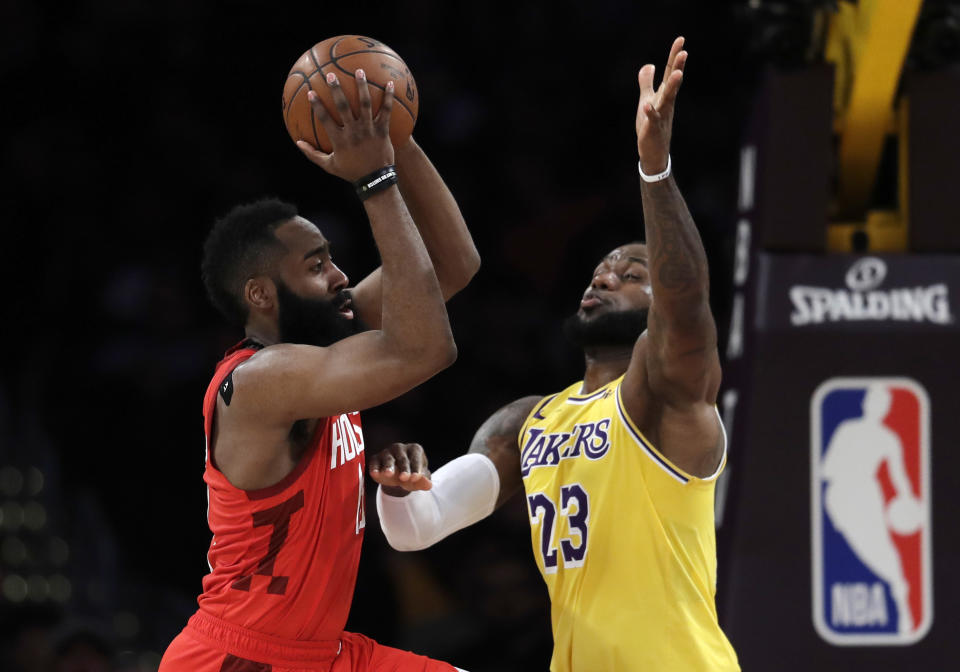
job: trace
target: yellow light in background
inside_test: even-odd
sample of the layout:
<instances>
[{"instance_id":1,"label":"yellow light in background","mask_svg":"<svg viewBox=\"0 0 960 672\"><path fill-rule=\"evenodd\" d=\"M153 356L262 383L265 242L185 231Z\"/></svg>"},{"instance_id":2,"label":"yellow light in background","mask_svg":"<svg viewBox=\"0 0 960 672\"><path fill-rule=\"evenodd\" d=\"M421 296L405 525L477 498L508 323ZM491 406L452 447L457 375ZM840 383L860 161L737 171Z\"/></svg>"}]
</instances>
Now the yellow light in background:
<instances>
[{"instance_id":1,"label":"yellow light in background","mask_svg":"<svg viewBox=\"0 0 960 672\"><path fill-rule=\"evenodd\" d=\"M828 249L832 252L847 253L867 251L854 249L853 241L855 234L860 233L865 234L869 243L867 250L880 253L887 252L901 252L906 248L908 231L897 212L879 211L869 211L866 222L832 223L828 228Z\"/></svg>"},{"instance_id":2,"label":"yellow light in background","mask_svg":"<svg viewBox=\"0 0 960 672\"><path fill-rule=\"evenodd\" d=\"M835 127L840 136L838 155L838 205L842 217L858 219L863 215L873 189L885 138L891 127L896 91L922 0L858 0L858 2L841 2L831 20L825 55L835 66Z\"/></svg>"}]
</instances>

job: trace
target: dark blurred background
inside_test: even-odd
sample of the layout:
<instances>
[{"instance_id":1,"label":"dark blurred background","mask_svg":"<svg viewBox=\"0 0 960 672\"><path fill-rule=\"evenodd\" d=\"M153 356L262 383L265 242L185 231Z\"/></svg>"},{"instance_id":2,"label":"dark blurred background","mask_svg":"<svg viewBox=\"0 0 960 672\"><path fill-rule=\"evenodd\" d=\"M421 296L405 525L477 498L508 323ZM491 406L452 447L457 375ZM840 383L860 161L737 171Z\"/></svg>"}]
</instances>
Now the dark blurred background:
<instances>
[{"instance_id":1,"label":"dark blurred background","mask_svg":"<svg viewBox=\"0 0 960 672\"><path fill-rule=\"evenodd\" d=\"M78 650L98 661L111 650L117 670L150 670L193 610L207 566L201 399L216 361L242 335L226 326L205 299L199 273L201 244L213 220L235 204L271 194L292 201L333 241L337 262L356 283L378 263L361 206L346 185L307 162L285 134L279 102L287 71L304 49L331 35L351 33L373 36L397 50L411 67L423 95L415 137L440 170L461 206L484 261L478 277L448 306L460 354L456 365L401 399L363 414L368 451L397 440L422 442L435 467L464 452L476 428L495 409L519 396L561 389L582 375L581 355L559 333L601 254L642 234L634 126L637 69L651 61L661 70L673 37L683 34L691 57L678 104L672 152L675 174L701 231L711 263L714 312L723 335L728 318L739 145L752 92L764 68L790 68L807 59L810 8L823 2L770 3L679 0L490 3L428 0L382 3L128 1L90 0L53 6L26 0L6 0L0 10L0 73L3 83L2 323L8 351L0 361L0 610L7 661L3 670L37 670ZM374 519L369 527L349 629L474 670L546 669L551 643L547 592L532 560L525 506L517 499L489 519L423 553L402 555L388 548Z\"/></svg>"}]
</instances>

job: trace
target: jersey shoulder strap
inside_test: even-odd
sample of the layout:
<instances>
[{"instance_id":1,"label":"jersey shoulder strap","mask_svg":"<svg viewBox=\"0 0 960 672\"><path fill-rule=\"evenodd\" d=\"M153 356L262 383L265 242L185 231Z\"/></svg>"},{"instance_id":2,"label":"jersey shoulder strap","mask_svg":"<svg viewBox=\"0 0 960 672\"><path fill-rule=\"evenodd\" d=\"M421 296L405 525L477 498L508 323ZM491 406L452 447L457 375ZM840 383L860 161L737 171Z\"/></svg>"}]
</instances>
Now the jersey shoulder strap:
<instances>
[{"instance_id":1,"label":"jersey shoulder strap","mask_svg":"<svg viewBox=\"0 0 960 672\"><path fill-rule=\"evenodd\" d=\"M580 389L582 385L582 380L570 386L561 392L548 395L541 399L533 408L522 425L518 434L518 448L522 449L524 442L524 438L530 425L536 422L545 420L552 410L574 391Z\"/></svg>"}]
</instances>

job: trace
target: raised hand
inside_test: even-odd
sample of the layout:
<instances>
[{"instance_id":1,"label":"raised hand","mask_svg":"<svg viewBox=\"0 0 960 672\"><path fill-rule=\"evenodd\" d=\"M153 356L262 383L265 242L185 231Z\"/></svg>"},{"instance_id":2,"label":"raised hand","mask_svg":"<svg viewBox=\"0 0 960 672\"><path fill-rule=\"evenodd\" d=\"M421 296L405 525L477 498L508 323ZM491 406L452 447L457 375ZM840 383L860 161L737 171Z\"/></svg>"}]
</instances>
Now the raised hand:
<instances>
[{"instance_id":1,"label":"raised hand","mask_svg":"<svg viewBox=\"0 0 960 672\"><path fill-rule=\"evenodd\" d=\"M334 150L329 154L318 150L303 140L297 141L297 145L309 159L329 173L351 182L355 181L394 162L394 150L389 138L390 117L393 103L394 82L388 82L378 114L374 118L369 90L364 70L358 69L355 74L359 101L359 113L355 116L348 102L335 73L327 73L326 80L343 125L337 124L327 111L320 99L313 90L307 93L315 116L323 126Z\"/></svg>"},{"instance_id":2,"label":"raised hand","mask_svg":"<svg viewBox=\"0 0 960 672\"><path fill-rule=\"evenodd\" d=\"M394 443L378 453L368 460L368 468L371 478L383 486L386 493L394 496L403 495L408 491L431 489L430 471L427 467L427 458L421 444Z\"/></svg>"},{"instance_id":3,"label":"raised hand","mask_svg":"<svg viewBox=\"0 0 960 672\"><path fill-rule=\"evenodd\" d=\"M654 90L655 65L650 64L644 65L639 72L638 77L640 96L636 119L636 127L639 157L644 174L660 173L666 169L670 146L675 101L683 78L683 72L688 54L683 49L684 37L677 37L673 43L660 86Z\"/></svg>"}]
</instances>

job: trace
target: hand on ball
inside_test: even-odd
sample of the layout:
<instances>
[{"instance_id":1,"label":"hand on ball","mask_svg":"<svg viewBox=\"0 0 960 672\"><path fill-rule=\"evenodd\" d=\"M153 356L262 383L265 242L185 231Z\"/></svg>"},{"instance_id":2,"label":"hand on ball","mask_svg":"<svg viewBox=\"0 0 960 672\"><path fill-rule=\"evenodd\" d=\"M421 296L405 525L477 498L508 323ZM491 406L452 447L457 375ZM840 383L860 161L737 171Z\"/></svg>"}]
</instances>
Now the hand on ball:
<instances>
[{"instance_id":1,"label":"hand on ball","mask_svg":"<svg viewBox=\"0 0 960 672\"><path fill-rule=\"evenodd\" d=\"M319 96L327 112L339 125L341 121L339 112L325 77L333 73L341 78L339 83L354 113L358 112L358 93L355 78L349 75L360 69L364 70L371 98L373 115L378 112L388 82L393 81L395 86L394 105L390 119L390 135L394 148L406 145L417 120L419 105L419 89L410 69L397 52L378 40L362 35L338 35L319 41L300 56L288 72L282 95L282 109L284 124L293 141L304 140L316 149L329 153L334 150L323 125L313 112L314 106L307 95L312 91Z\"/></svg>"},{"instance_id":2,"label":"hand on ball","mask_svg":"<svg viewBox=\"0 0 960 672\"><path fill-rule=\"evenodd\" d=\"M297 146L308 158L326 171L348 181L353 182L389 164L394 164L394 150L389 138L390 116L393 104L393 81L387 84L379 111L374 118L372 114L371 98L364 71L360 68L355 73L359 105L359 112L354 115L335 73L328 73L326 77L334 103L343 125L338 125L327 111L319 97L311 90L308 95L315 117L320 121L330 140L333 150L330 154L317 150L304 140L297 140Z\"/></svg>"}]
</instances>

